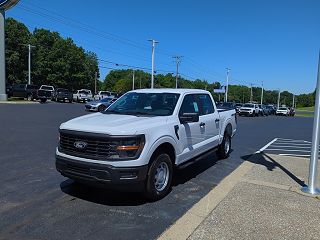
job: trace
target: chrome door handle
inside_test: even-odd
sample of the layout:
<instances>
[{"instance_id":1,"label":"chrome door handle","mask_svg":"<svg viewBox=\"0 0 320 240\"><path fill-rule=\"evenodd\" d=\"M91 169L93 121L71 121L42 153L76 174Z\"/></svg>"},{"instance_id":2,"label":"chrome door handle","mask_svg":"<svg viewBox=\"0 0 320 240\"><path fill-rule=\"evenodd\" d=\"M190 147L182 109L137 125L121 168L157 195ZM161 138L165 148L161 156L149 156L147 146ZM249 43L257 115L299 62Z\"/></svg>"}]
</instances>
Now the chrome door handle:
<instances>
[{"instance_id":1,"label":"chrome door handle","mask_svg":"<svg viewBox=\"0 0 320 240\"><path fill-rule=\"evenodd\" d=\"M200 127L204 127L205 125L204 121L203 123L202 121L200 124Z\"/></svg>"}]
</instances>

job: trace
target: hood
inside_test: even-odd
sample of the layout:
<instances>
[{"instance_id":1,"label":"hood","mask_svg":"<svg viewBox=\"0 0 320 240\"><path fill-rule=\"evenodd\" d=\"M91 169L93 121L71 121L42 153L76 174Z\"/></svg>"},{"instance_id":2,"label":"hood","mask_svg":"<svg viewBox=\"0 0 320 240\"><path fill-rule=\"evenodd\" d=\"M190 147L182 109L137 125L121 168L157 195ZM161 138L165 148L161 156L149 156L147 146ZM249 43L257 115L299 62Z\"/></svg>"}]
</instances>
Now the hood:
<instances>
[{"instance_id":1,"label":"hood","mask_svg":"<svg viewBox=\"0 0 320 240\"><path fill-rule=\"evenodd\" d=\"M108 114L97 113L93 114L90 114L80 117L71 120L60 125L60 129L64 129L78 131L97 133L101 133L113 135L133 135L137 133L143 133L147 129L157 127L159 127L159 123L166 124L167 118L166 116L146 117L145 116L141 117L130 115Z\"/></svg>"},{"instance_id":2,"label":"hood","mask_svg":"<svg viewBox=\"0 0 320 240\"><path fill-rule=\"evenodd\" d=\"M241 106L240 110L253 110L255 108L242 107Z\"/></svg>"}]
</instances>

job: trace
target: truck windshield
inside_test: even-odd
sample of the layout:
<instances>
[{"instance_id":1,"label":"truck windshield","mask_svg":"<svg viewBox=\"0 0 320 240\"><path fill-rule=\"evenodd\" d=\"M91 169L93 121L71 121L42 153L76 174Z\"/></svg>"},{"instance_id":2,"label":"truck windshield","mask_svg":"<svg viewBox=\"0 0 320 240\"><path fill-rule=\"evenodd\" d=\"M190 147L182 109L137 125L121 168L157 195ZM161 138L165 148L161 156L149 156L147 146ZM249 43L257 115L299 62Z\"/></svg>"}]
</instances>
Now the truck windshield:
<instances>
[{"instance_id":1,"label":"truck windshield","mask_svg":"<svg viewBox=\"0 0 320 240\"><path fill-rule=\"evenodd\" d=\"M138 116L142 115L159 116L167 116L172 115L176 105L179 98L179 94L169 93L142 93L132 92L124 95L120 98L105 111L102 113L109 114L115 114L134 115Z\"/></svg>"}]
</instances>

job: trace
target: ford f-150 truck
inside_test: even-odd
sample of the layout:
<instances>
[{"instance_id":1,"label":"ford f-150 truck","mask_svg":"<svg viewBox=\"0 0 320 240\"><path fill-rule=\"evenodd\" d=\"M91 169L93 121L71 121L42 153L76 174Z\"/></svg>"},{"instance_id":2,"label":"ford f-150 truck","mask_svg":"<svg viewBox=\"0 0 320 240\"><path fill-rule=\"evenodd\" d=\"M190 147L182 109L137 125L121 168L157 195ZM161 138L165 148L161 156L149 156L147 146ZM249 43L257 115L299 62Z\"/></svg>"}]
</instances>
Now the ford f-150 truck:
<instances>
[{"instance_id":1,"label":"ford f-150 truck","mask_svg":"<svg viewBox=\"0 0 320 240\"><path fill-rule=\"evenodd\" d=\"M86 184L92 184L96 186L103 186L144 192L149 199L156 200L165 196L170 190L174 167L181 167L186 166L198 160L200 156L212 151L217 151L217 155L222 159L228 157L231 149L231 140L236 131L236 110L218 110L209 91L190 89L144 89L128 92L108 107L105 111L76 118L60 125L60 140L56 152L56 168L64 176Z\"/></svg>"}]
</instances>

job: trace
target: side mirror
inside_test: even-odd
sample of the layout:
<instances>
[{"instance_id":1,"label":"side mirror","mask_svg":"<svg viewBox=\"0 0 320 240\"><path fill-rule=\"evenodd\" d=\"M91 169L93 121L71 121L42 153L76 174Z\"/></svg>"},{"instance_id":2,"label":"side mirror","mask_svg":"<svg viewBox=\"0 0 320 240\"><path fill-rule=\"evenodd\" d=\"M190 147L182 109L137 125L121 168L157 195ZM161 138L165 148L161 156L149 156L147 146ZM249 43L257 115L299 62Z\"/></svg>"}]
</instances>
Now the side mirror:
<instances>
[{"instance_id":1,"label":"side mirror","mask_svg":"<svg viewBox=\"0 0 320 240\"><path fill-rule=\"evenodd\" d=\"M183 124L191 122L198 122L199 120L199 114L197 113L183 113L183 114L179 116L179 121L180 119L181 124Z\"/></svg>"}]
</instances>

